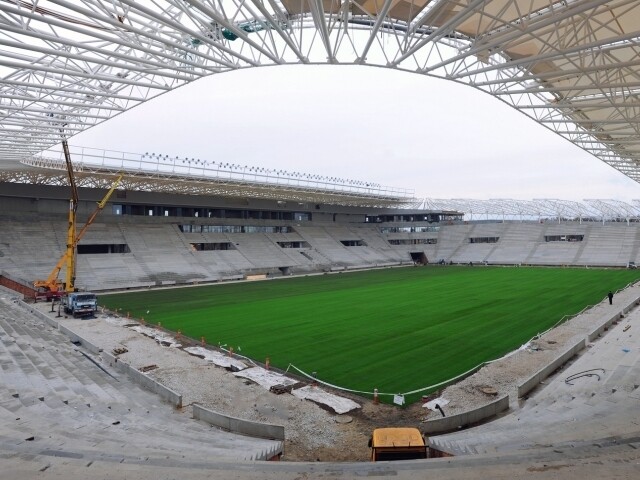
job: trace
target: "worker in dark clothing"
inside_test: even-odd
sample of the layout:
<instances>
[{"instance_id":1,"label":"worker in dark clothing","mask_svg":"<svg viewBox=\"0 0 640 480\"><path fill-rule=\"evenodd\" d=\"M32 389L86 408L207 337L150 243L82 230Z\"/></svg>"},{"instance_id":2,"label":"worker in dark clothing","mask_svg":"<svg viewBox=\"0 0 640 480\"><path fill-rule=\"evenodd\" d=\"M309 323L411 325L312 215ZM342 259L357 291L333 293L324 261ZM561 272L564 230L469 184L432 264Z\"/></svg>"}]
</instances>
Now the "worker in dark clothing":
<instances>
[{"instance_id":1,"label":"worker in dark clothing","mask_svg":"<svg viewBox=\"0 0 640 480\"><path fill-rule=\"evenodd\" d=\"M607 295L609 300L609 304L612 305L613 296L614 296L612 292L613 291L609 291L608 295Z\"/></svg>"}]
</instances>

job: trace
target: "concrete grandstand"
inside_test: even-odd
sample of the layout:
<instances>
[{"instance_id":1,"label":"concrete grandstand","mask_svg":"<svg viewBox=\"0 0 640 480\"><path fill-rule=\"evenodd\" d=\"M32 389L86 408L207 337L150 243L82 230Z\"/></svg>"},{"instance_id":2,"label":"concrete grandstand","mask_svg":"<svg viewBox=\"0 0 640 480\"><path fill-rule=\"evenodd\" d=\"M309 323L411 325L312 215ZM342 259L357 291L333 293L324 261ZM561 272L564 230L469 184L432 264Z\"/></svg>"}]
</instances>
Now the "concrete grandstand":
<instances>
[{"instance_id":1,"label":"concrete grandstand","mask_svg":"<svg viewBox=\"0 0 640 480\"><path fill-rule=\"evenodd\" d=\"M602 221L560 220L556 217L526 221L462 221L464 212L343 206L284 200L242 199L121 191L78 245L77 276L81 287L88 290L103 290L223 281L259 275L275 276L421 263L559 265L626 267L631 263L640 263L640 223L612 218ZM66 245L67 188L63 187L5 184L2 197L3 221L1 269L9 275L29 280L48 276L53 259L59 258ZM80 212L88 215L102 192L96 189L83 190Z\"/></svg>"},{"instance_id":2,"label":"concrete grandstand","mask_svg":"<svg viewBox=\"0 0 640 480\"><path fill-rule=\"evenodd\" d=\"M510 1L256 2L145 1L58 0L50 2L0 1L0 72L0 266L3 282L25 292L31 280L45 276L65 249L69 192L64 162L46 152L59 142L158 95L204 76L241 68L289 63L367 64L367 58L383 58L382 66L469 83L503 100L635 180L639 180L637 121L637 47L640 7L636 1ZM169 286L421 263L558 265L626 267L640 263L639 206L593 199L581 204L551 200L530 203L420 200L409 190L388 188L373 182L310 175L152 154L101 153L73 147L74 168L80 190L79 219L86 218L121 171L125 176L117 193L78 246L77 279L80 288L99 291ZM595 329L576 331L571 340L586 345L566 374L607 367L600 389L588 383L569 390L564 374L550 377L548 386L512 401L496 422L432 439L432 448L457 457L399 464L307 464L254 462L277 458L282 452L282 438L259 438L223 431L185 416L181 398L175 409L163 403L175 393L135 377L144 364L127 366L113 358L109 337L89 341L44 306L31 307L4 289L0 318L1 402L0 451L6 478L84 478L88 475L115 478L286 478L376 476L419 479L429 474L453 478L545 478L637 475L640 430L635 419L638 396L637 286L615 296L622 306L613 313L600 305L589 311ZM376 42L382 31L399 41Z\"/></svg>"},{"instance_id":3,"label":"concrete grandstand","mask_svg":"<svg viewBox=\"0 0 640 480\"><path fill-rule=\"evenodd\" d=\"M220 197L121 190L78 245L77 286L94 291L160 287L427 263L560 265L625 267L638 260L640 227L635 218L620 218L620 212L567 219L557 213L539 218L465 220L465 210L344 205L271 199ZM116 461L130 464L127 470L141 477L169 465L187 476L209 469L236 470L249 461L278 457L283 451L280 439L253 438L217 430L185 417L181 391L177 412L163 402L173 402L171 392L156 400L121 370L146 368L145 363L127 366L108 353L119 345L104 342L104 332L89 340L72 319L59 320L45 302L36 310L27 310L10 294L5 293L2 324L3 370L6 397L3 403L5 449L17 442L9 451L36 456L26 462L10 454L16 473L36 469L73 475L74 467L51 460L59 457L81 459L101 470ZM625 465L636 457L637 429L625 419L636 406L635 363L620 353L622 348L635 349L632 339L608 348L610 337L592 343L593 358L583 353L588 330L575 332L572 342L581 337L580 360L572 370L606 367L608 374L603 388L565 391L560 387L535 390L531 400L509 400L500 420L457 434L430 436L431 448L463 459L473 453L475 469L484 464L490 472L521 473L521 465L533 462L563 463L570 457L572 467L603 455ZM6 183L1 193L2 221L0 268L3 280L13 280L27 286L30 279L45 276L65 248L68 187ZM411 476L442 467L438 460L430 460L426 466L409 462L386 473ZM615 296L633 324L639 299L636 287ZM103 190L82 188L79 217L92 211ZM612 325L611 311L605 308L590 310L590 325ZM294 471L252 466L245 478L270 474L284 478ZM525 437L506 438L514 429L510 422L525 421L530 430ZM70 428L101 431L71 442L64 433ZM344 472L344 477L376 471L380 467L360 465ZM593 411L602 419L597 429L588 417ZM547 434L558 429L565 434L553 441ZM50 423L54 411L68 420ZM296 472L317 468L296 463ZM88 441L100 446L100 452L83 446ZM31 438L38 439L37 453L31 446ZM557 454L570 446L570 456ZM53 440L43 442L42 431ZM189 456L180 449L189 445ZM118 426L125 425L126 438ZM114 448L119 441L127 448ZM214 455L215 461L201 461ZM146 440L150 431L154 441Z\"/></svg>"}]
</instances>

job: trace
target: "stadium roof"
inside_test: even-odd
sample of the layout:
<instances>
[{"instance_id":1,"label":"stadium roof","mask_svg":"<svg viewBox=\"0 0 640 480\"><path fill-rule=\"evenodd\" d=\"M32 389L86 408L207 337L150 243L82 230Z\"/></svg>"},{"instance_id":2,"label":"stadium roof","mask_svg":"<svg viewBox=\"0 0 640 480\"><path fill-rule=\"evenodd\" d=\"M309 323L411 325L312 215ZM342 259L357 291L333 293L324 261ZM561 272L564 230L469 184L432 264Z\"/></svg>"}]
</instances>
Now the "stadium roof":
<instances>
[{"instance_id":1,"label":"stadium roof","mask_svg":"<svg viewBox=\"0 0 640 480\"><path fill-rule=\"evenodd\" d=\"M231 70L268 65L321 63L375 65L463 82L498 97L636 181L640 181L640 55L640 3L636 0L383 0L283 0L236 2L228 0L0 0L0 171L4 180L22 181L40 168L23 163L60 141L61 136L70 137L158 95L202 77ZM380 41L382 33L393 41Z\"/></svg>"},{"instance_id":2,"label":"stadium roof","mask_svg":"<svg viewBox=\"0 0 640 480\"><path fill-rule=\"evenodd\" d=\"M123 173L119 186L124 189L170 193L246 198L258 198L361 207L390 208L411 205L418 201L412 190L383 186L378 183L251 166L151 153L139 154L78 147L69 146L74 163L75 178L78 186L109 189L116 177ZM60 185L68 185L67 169L65 159L48 156L36 156L20 162L27 168L21 172L15 171L6 176L8 181L18 181L22 183ZM0 180L4 177L0 171Z\"/></svg>"},{"instance_id":3,"label":"stadium roof","mask_svg":"<svg viewBox=\"0 0 640 480\"><path fill-rule=\"evenodd\" d=\"M632 204L610 199L585 199L583 203L575 201L555 199L518 200L514 199L490 199L486 200L472 199L434 199L426 198L418 207L428 210L443 211L457 211L463 213L470 220L538 220L545 219L579 221L640 221L640 200L634 200Z\"/></svg>"}]
</instances>

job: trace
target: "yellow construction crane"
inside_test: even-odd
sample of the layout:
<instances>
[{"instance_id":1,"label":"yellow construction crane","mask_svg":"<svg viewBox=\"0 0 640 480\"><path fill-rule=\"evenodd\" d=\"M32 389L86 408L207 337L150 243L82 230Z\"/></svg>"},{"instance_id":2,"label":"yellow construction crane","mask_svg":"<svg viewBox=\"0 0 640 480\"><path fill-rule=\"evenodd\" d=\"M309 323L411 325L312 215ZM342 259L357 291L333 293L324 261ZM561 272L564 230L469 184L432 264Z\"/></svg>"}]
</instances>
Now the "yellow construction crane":
<instances>
[{"instance_id":1,"label":"yellow construction crane","mask_svg":"<svg viewBox=\"0 0 640 480\"><path fill-rule=\"evenodd\" d=\"M49 275L46 280L35 280L34 287L46 295L48 299L54 297L59 297L63 292L74 292L75 286L76 250L77 245L84 235L99 213L104 207L117 187L123 176L124 175L120 174L102 200L98 203L96 208L85 223L80 232L76 234L76 215L78 203L78 195L76 183L67 142L63 140L62 144L70 183L72 192L69 208L67 239L66 250ZM66 274L64 283L58 279L59 272L66 263Z\"/></svg>"},{"instance_id":2,"label":"yellow construction crane","mask_svg":"<svg viewBox=\"0 0 640 480\"><path fill-rule=\"evenodd\" d=\"M76 238L76 215L79 199L69 148L66 139L63 139L62 144L71 190L72 196L69 207L69 214L66 249L66 292L73 291L75 282L75 249L77 241Z\"/></svg>"}]
</instances>

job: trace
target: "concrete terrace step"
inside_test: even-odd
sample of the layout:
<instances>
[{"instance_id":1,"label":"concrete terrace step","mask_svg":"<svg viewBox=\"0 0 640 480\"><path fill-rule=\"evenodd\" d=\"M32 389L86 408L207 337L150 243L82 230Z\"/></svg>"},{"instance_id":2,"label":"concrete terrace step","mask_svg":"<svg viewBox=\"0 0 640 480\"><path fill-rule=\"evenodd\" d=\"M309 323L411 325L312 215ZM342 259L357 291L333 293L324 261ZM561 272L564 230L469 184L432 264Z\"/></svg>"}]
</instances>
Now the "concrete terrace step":
<instances>
[{"instance_id":1,"label":"concrete terrace step","mask_svg":"<svg viewBox=\"0 0 640 480\"><path fill-rule=\"evenodd\" d=\"M0 394L0 419L6 420L0 427L0 444L5 440L19 444L25 443L25 435L34 436L41 448L55 450L62 448L62 452L81 450L90 455L129 455L132 451L141 457L158 458L175 457L190 458L194 461L214 455L230 459L248 459L261 458L268 452L281 451L282 446L280 442L252 438L225 432L189 418L188 414L176 411L161 402L157 396L130 382L127 377L114 373L115 379L89 360L90 354L69 342L68 338L30 318L29 314L12 305L8 305L9 313L0 318L2 380L7 389Z\"/></svg>"},{"instance_id":2,"label":"concrete terrace step","mask_svg":"<svg viewBox=\"0 0 640 480\"><path fill-rule=\"evenodd\" d=\"M75 438L77 434L70 430L83 429L82 438L84 442L100 442L112 439L112 432L104 438L93 430L109 428L115 421L127 432L127 436L139 436L141 440L158 437L163 449L173 445L177 448L194 441L201 442L207 452L212 444L212 428L206 425L192 422L188 429L185 429L185 419L166 416L166 408L149 409L145 415L129 412L117 412L107 408L82 405L67 405L62 402L48 401L46 395L42 400L39 392L23 391L17 399L13 397L2 404L5 409L10 406L11 414L46 417L49 423L47 428L53 431L53 437ZM241 436L240 441L237 436L223 432L217 432L213 443L222 442L225 449L233 449L235 444L247 442ZM51 411L58 408L67 410L56 414L54 418L64 419L63 422L50 423ZM262 441L267 446L272 444L267 441ZM47 423L43 417L40 422ZM148 447L158 448L149 444ZM90 429L93 433L87 434ZM165 437L171 437L168 441Z\"/></svg>"}]
</instances>

